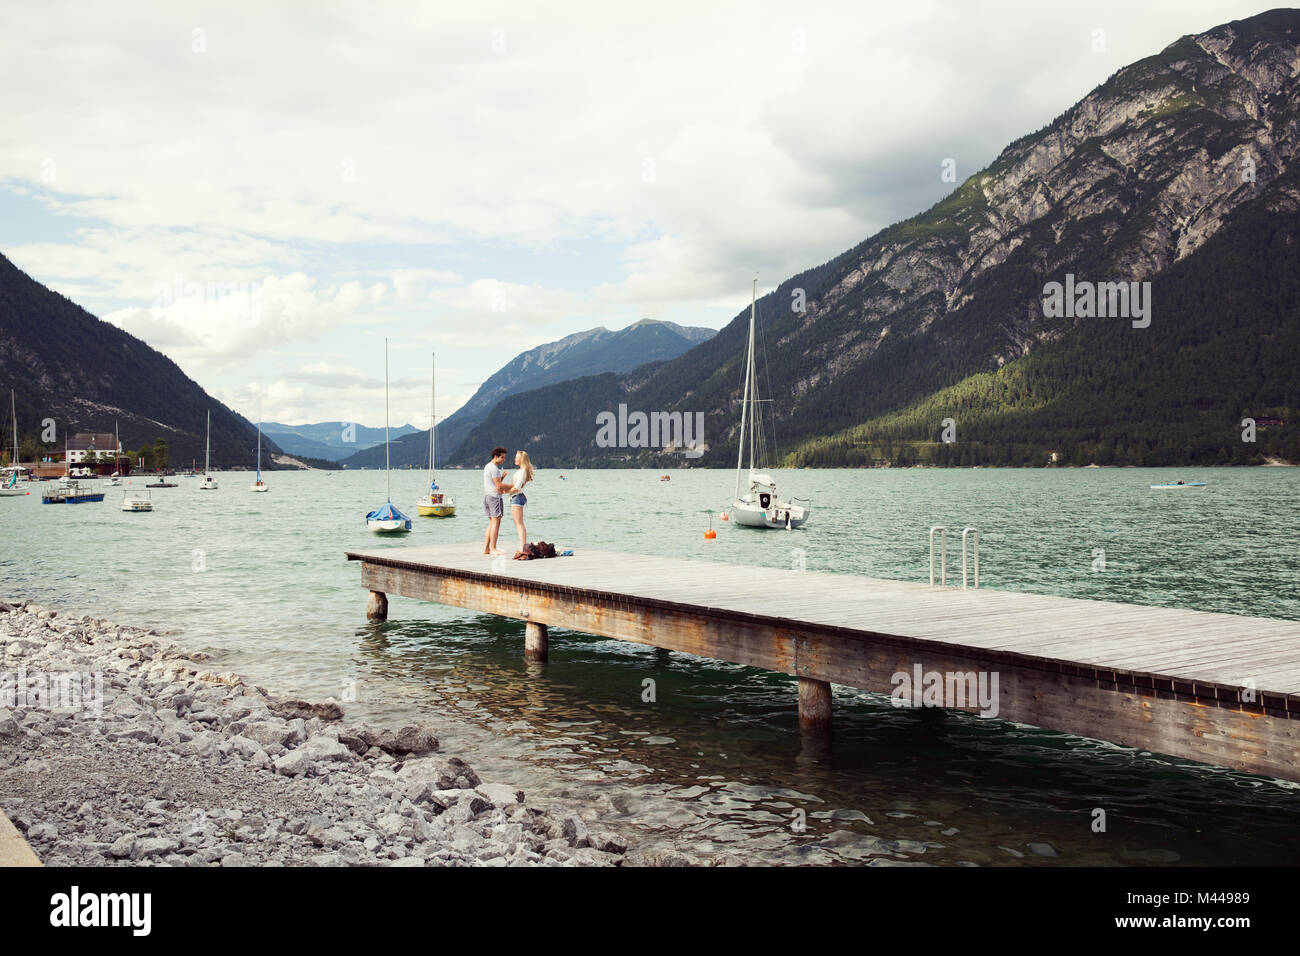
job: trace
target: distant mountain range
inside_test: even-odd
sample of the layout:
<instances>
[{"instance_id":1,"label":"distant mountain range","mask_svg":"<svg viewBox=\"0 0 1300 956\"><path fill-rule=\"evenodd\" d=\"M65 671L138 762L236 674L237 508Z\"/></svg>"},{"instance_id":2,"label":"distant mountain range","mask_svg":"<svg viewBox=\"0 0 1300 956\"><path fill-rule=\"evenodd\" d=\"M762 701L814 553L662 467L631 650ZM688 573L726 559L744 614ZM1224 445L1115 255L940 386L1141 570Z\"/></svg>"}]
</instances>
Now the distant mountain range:
<instances>
[{"instance_id":1,"label":"distant mountain range","mask_svg":"<svg viewBox=\"0 0 1300 956\"><path fill-rule=\"evenodd\" d=\"M384 443L385 433L383 428L372 428L342 421L295 425L271 422L262 423L263 433L272 439L290 455L334 461ZM410 424L392 428L391 433L393 439L418 431Z\"/></svg>"},{"instance_id":2,"label":"distant mountain range","mask_svg":"<svg viewBox=\"0 0 1300 956\"><path fill-rule=\"evenodd\" d=\"M681 326L658 320L645 319L615 332L602 327L579 332L521 353L482 383L468 402L437 425L438 461L452 461L465 439L503 398L583 376L607 372L628 372L648 363L673 359L716 334L714 329ZM393 466L420 465L428 462L428 432L427 428L390 445ZM379 448L359 452L342 460L347 467L383 467L382 432ZM484 453L478 448L466 449L465 457L471 460Z\"/></svg>"},{"instance_id":3,"label":"distant mountain range","mask_svg":"<svg viewBox=\"0 0 1300 956\"><path fill-rule=\"evenodd\" d=\"M932 209L885 229L831 261L786 280L759 301L760 385L773 413L780 463L797 466L892 465L1200 464L1300 461L1300 163L1300 10L1276 10L1187 37L1117 73L1043 129L1017 140ZM549 465L663 465L683 459L651 449L600 447L595 418L605 411L704 413L707 452L696 464L735 467L748 307L718 334L674 359L628 373L582 377L502 398L449 463L478 464L485 442L528 448L536 462ZM1046 297L1053 283L1078 291L1077 309L1055 310ZM1149 315L1126 314L1145 301Z\"/></svg>"},{"instance_id":4,"label":"distant mountain range","mask_svg":"<svg viewBox=\"0 0 1300 956\"><path fill-rule=\"evenodd\" d=\"M254 466L257 442L255 426L209 395L183 373L175 363L130 334L94 316L61 295L36 282L0 254L0 378L7 420L9 387L15 388L21 441L37 441L47 451L62 451L64 439L78 432L112 433L117 426L124 449L135 449L163 437L168 446L171 465L187 466L191 459L203 462L207 412L211 412L213 467ZM40 443L44 420L52 420L57 431L53 443ZM281 451L273 440L264 445L264 467L274 468L269 457Z\"/></svg>"}]
</instances>

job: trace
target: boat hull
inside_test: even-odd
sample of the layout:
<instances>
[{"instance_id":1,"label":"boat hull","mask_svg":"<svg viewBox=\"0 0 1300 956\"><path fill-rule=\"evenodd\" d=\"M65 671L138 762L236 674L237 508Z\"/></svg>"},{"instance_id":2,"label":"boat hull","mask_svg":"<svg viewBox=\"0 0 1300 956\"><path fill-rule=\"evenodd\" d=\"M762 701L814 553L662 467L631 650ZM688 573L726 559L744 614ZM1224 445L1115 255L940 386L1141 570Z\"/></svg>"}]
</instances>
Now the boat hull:
<instances>
[{"instance_id":1,"label":"boat hull","mask_svg":"<svg viewBox=\"0 0 1300 956\"><path fill-rule=\"evenodd\" d=\"M795 530L805 524L810 515L810 509L799 506L788 506L780 505L766 510L737 501L730 510L729 517L734 524L744 527L764 529L785 529L787 525L787 512L789 517L788 527Z\"/></svg>"},{"instance_id":2,"label":"boat hull","mask_svg":"<svg viewBox=\"0 0 1300 956\"><path fill-rule=\"evenodd\" d=\"M377 534L402 534L409 533L411 529L408 522L396 520L372 520L367 522L367 527L370 532Z\"/></svg>"}]
</instances>

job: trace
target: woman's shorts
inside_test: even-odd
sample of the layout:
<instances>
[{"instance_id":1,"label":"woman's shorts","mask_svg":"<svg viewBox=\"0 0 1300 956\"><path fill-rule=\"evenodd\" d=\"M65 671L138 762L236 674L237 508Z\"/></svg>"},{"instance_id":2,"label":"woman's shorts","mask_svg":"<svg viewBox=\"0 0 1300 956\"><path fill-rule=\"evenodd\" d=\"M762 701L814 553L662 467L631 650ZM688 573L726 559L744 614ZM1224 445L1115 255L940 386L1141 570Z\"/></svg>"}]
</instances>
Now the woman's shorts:
<instances>
[{"instance_id":1,"label":"woman's shorts","mask_svg":"<svg viewBox=\"0 0 1300 956\"><path fill-rule=\"evenodd\" d=\"M525 494L520 493L512 495L511 502L512 506L525 506L527 501Z\"/></svg>"}]
</instances>

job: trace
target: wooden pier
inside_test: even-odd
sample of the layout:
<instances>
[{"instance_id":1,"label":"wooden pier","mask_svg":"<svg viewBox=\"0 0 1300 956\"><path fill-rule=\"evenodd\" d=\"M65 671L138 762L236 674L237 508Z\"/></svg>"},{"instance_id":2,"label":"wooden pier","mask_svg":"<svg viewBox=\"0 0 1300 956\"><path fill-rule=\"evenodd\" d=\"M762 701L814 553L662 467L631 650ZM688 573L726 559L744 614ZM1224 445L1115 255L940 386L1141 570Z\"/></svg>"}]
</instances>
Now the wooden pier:
<instances>
[{"instance_id":1,"label":"wooden pier","mask_svg":"<svg viewBox=\"0 0 1300 956\"><path fill-rule=\"evenodd\" d=\"M899 675L946 674L949 692L940 706L978 712L974 682L980 675L997 677L996 717L1293 781L1300 781L1300 622L980 589L970 590L856 576L731 565L666 557L583 551L569 558L495 562L469 543L347 553L362 565L362 584L370 590L369 617L385 620L390 594L525 620L525 653L530 660L546 661L551 626L777 671L798 677L799 724L812 732L830 731L832 683L890 694L903 684Z\"/></svg>"}]
</instances>

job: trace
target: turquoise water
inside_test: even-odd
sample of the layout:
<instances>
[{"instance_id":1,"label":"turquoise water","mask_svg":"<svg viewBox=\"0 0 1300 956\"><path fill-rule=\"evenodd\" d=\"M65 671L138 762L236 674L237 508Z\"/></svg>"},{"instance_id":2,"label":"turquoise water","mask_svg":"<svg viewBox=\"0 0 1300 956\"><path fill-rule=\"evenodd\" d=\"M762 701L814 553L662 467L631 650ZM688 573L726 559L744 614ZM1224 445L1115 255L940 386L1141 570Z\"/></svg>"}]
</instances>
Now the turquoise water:
<instances>
[{"instance_id":1,"label":"turquoise water","mask_svg":"<svg viewBox=\"0 0 1300 956\"><path fill-rule=\"evenodd\" d=\"M439 481L462 505L455 520L420 519L406 538L382 540L366 533L362 516L384 500L383 473L271 473L269 495L250 494L248 474L225 473L218 492L200 492L194 478L153 493L154 513L124 514L113 488L102 505L42 506L38 496L0 500L0 596L24 597L122 621L178 630L182 643L214 654L213 669L238 671L277 691L315 698L348 697L348 712L375 723L428 722L487 778L512 781L535 796L597 806L611 824L649 842L752 862L918 861L944 864L1291 863L1300 851L1300 787L1005 722L893 709L882 697L836 687L835 735L829 749L799 737L791 677L559 631L552 633L551 662L542 668L522 661L522 624L393 597L386 625L367 624L358 566L343 559L344 550L440 542L482 543L480 475L448 470ZM656 473L628 471L541 472L529 491L529 535L577 549L595 548L830 571L921 581L927 578L929 526L980 529L982 586L1299 620L1300 472L1290 468L1056 470L838 470L777 473L781 489L814 498L813 520L800 532L742 530L715 520L734 483L727 471L686 470L661 483ZM413 515L424 473L394 473L395 502ZM1209 481L1204 489L1156 492L1148 484L1180 479ZM960 544L950 539L949 577L960 574ZM1108 832L1092 832L1092 810L1107 810ZM656 703L642 702L643 679L656 680ZM513 548L513 527L506 521L501 547ZM711 515L718 538L703 538ZM801 810L807 830L791 828Z\"/></svg>"}]
</instances>

